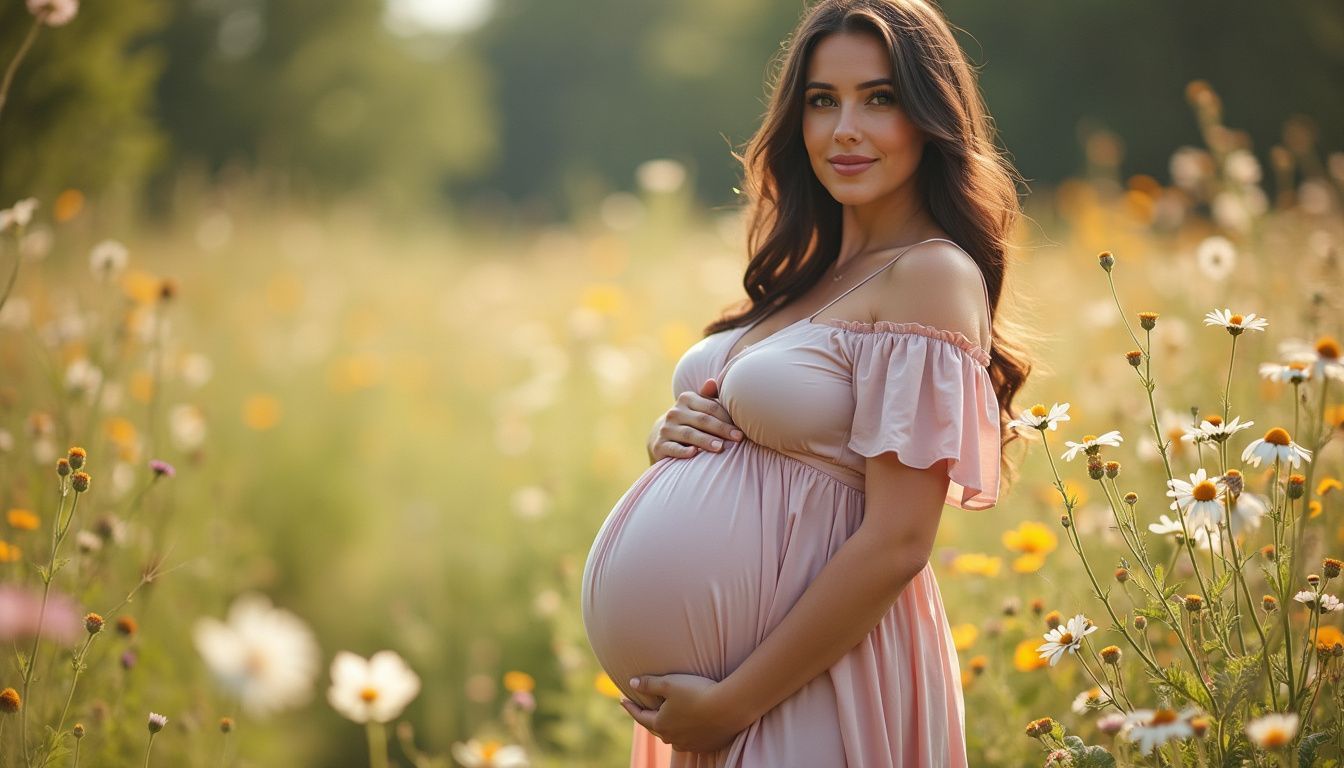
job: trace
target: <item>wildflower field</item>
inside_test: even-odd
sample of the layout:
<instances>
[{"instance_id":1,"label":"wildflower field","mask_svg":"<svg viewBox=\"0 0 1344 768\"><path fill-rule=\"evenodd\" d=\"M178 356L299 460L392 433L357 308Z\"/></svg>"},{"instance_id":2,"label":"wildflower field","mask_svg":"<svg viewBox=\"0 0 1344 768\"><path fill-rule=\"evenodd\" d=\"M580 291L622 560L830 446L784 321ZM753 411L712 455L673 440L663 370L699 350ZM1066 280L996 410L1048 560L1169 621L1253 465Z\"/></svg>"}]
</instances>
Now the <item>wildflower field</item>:
<instances>
[{"instance_id":1,"label":"wildflower field","mask_svg":"<svg viewBox=\"0 0 1344 768\"><path fill-rule=\"evenodd\" d=\"M168 219L147 219L72 187L50 198L1 201L0 222L0 552L0 767L69 765L625 766L633 724L588 650L579 612L579 579L589 544L612 504L648 464L644 446L653 420L670 406L672 366L738 291L745 259L739 214L698 205L678 163L657 159L641 166L639 194L616 193L568 226L522 229L486 221L386 221L357 199L323 206L281 193L262 176L179 189ZM1286 120L1281 144L1256 148L1222 117L1217 94L1198 81L1186 93L1205 143L1174 148L1166 178L1121 176L1104 136L1091 144L1093 175L1032 192L1000 315L1031 330L1037 366L1014 416L1016 480L989 512L945 511L934 561L962 668L972 766L1337 766L1344 757L1341 561L1344 551L1344 310L1344 154L1322 152L1307 118Z\"/></svg>"}]
</instances>

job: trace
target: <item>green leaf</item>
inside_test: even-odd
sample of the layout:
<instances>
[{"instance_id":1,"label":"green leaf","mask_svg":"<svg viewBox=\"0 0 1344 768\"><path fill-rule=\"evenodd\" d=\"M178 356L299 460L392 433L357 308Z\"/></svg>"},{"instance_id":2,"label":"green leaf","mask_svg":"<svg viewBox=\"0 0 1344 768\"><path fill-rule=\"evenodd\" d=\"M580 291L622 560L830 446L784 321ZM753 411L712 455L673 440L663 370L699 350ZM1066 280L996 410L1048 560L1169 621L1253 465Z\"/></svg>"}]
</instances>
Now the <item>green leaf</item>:
<instances>
[{"instance_id":1,"label":"green leaf","mask_svg":"<svg viewBox=\"0 0 1344 768\"><path fill-rule=\"evenodd\" d=\"M1299 768L1310 768L1316 763L1316 752L1318 747L1329 740L1330 734L1326 732L1317 732L1303 737L1299 743L1298 756L1298 762Z\"/></svg>"}]
</instances>

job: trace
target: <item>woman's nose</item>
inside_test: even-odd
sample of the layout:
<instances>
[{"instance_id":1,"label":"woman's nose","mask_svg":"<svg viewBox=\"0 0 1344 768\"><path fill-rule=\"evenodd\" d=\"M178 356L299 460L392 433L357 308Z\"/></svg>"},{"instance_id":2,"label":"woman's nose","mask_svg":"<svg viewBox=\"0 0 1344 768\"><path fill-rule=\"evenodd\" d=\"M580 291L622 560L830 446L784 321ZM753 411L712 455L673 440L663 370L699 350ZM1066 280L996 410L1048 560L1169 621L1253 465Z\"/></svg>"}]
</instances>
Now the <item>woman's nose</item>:
<instances>
[{"instance_id":1,"label":"woman's nose","mask_svg":"<svg viewBox=\"0 0 1344 768\"><path fill-rule=\"evenodd\" d=\"M859 140L860 136L857 126L856 118L850 110L842 109L840 116L834 131L834 137L838 143L855 143Z\"/></svg>"}]
</instances>

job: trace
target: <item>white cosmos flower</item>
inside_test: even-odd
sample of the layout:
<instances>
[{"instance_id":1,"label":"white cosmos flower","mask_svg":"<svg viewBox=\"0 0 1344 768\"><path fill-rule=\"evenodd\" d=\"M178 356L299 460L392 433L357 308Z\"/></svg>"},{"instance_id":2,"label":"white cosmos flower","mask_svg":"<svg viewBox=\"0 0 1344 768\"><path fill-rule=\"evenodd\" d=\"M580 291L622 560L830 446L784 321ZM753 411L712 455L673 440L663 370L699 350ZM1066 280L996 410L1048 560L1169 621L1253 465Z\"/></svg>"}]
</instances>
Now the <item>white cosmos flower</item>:
<instances>
[{"instance_id":1,"label":"white cosmos flower","mask_svg":"<svg viewBox=\"0 0 1344 768\"><path fill-rule=\"evenodd\" d=\"M1168 490L1166 495L1175 499L1169 507L1185 515L1188 526L1216 528L1223 518L1223 498L1225 491L1218 478L1209 478L1202 467L1190 476L1189 482L1175 478L1167 482Z\"/></svg>"},{"instance_id":2,"label":"white cosmos flower","mask_svg":"<svg viewBox=\"0 0 1344 768\"><path fill-rule=\"evenodd\" d=\"M1299 384L1311 378L1312 370L1309 362L1291 362L1286 364L1272 363L1262 363L1259 367L1259 375L1268 380L1286 383Z\"/></svg>"},{"instance_id":3,"label":"white cosmos flower","mask_svg":"<svg viewBox=\"0 0 1344 768\"><path fill-rule=\"evenodd\" d=\"M1292 441L1288 432L1282 428L1277 427L1269 430L1264 437L1248 444L1241 456L1242 461L1258 468L1262 462L1272 463L1276 461L1289 463L1291 467L1295 468L1305 461L1310 461L1313 453Z\"/></svg>"},{"instance_id":4,"label":"white cosmos flower","mask_svg":"<svg viewBox=\"0 0 1344 768\"><path fill-rule=\"evenodd\" d=\"M1261 749L1268 750L1280 749L1288 746L1297 733L1299 725L1299 716L1295 713L1268 713L1246 724L1245 732L1255 746Z\"/></svg>"},{"instance_id":5,"label":"white cosmos flower","mask_svg":"<svg viewBox=\"0 0 1344 768\"><path fill-rule=\"evenodd\" d=\"M464 743L458 741L451 746L453 758L465 768L528 768L529 762L526 752L522 747L515 745L505 745L497 741L471 739Z\"/></svg>"},{"instance_id":6,"label":"white cosmos flower","mask_svg":"<svg viewBox=\"0 0 1344 768\"><path fill-rule=\"evenodd\" d=\"M1051 666L1055 666L1065 652L1076 653L1086 635L1096 631L1099 628L1083 615L1079 614L1051 630L1042 637L1047 641L1036 649L1040 654L1040 658L1048 658Z\"/></svg>"},{"instance_id":7,"label":"white cosmos flower","mask_svg":"<svg viewBox=\"0 0 1344 768\"><path fill-rule=\"evenodd\" d=\"M1136 742L1141 753L1146 754L1174 739L1188 739L1195 733L1189 719L1200 711L1191 707L1180 713L1169 709L1137 709L1126 717L1124 734L1130 740Z\"/></svg>"},{"instance_id":8,"label":"white cosmos flower","mask_svg":"<svg viewBox=\"0 0 1344 768\"><path fill-rule=\"evenodd\" d=\"M1061 456L1065 461L1072 461L1080 451L1090 453L1090 449L1102 446L1118 447L1123 439L1119 431L1114 430L1099 436L1088 435L1084 437L1082 442L1065 441L1065 445L1069 449Z\"/></svg>"},{"instance_id":9,"label":"white cosmos flower","mask_svg":"<svg viewBox=\"0 0 1344 768\"><path fill-rule=\"evenodd\" d=\"M1204 322L1206 326L1222 326L1230 333L1235 336L1246 330L1264 331L1267 324L1267 319L1259 318L1253 313L1246 315L1234 314L1228 309L1219 310L1215 309L1205 315Z\"/></svg>"},{"instance_id":10,"label":"white cosmos flower","mask_svg":"<svg viewBox=\"0 0 1344 768\"><path fill-rule=\"evenodd\" d=\"M251 715L260 716L306 703L311 696L312 683L318 669L318 648L310 629L293 613L274 607L266 597L247 593L237 598L230 608L226 623L208 617L198 619L193 630L195 645L216 679L240 700L242 706Z\"/></svg>"},{"instance_id":11,"label":"white cosmos flower","mask_svg":"<svg viewBox=\"0 0 1344 768\"><path fill-rule=\"evenodd\" d=\"M331 668L332 684L328 692L328 702L341 714L354 722L363 723L372 722L387 723L399 715L420 690L420 679L396 652L384 649L367 660L347 651L340 651L333 660Z\"/></svg>"},{"instance_id":12,"label":"white cosmos flower","mask_svg":"<svg viewBox=\"0 0 1344 768\"><path fill-rule=\"evenodd\" d=\"M1018 418L1009 421L1007 425L1010 428L1048 430L1055 430L1059 422L1071 420L1067 413L1070 403L1057 403L1047 410L1043 404L1037 404L1019 414Z\"/></svg>"}]
</instances>

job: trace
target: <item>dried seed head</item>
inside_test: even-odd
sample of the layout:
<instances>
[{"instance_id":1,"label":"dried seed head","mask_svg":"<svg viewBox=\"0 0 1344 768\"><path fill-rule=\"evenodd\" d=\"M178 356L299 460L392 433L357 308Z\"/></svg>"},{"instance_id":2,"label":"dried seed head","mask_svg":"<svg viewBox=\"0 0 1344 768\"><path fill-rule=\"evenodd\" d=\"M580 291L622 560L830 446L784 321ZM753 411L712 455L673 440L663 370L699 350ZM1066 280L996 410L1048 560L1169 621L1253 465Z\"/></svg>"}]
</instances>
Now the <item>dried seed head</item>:
<instances>
[{"instance_id":1,"label":"dried seed head","mask_svg":"<svg viewBox=\"0 0 1344 768\"><path fill-rule=\"evenodd\" d=\"M1099 264L1108 274L1112 269L1115 263L1115 259L1111 252L1107 251L1104 251L1099 254L1098 258Z\"/></svg>"},{"instance_id":2,"label":"dried seed head","mask_svg":"<svg viewBox=\"0 0 1344 768\"><path fill-rule=\"evenodd\" d=\"M102 631L105 622L102 616L96 613L90 612L84 618L84 624L87 632L91 635L95 635Z\"/></svg>"},{"instance_id":3,"label":"dried seed head","mask_svg":"<svg viewBox=\"0 0 1344 768\"><path fill-rule=\"evenodd\" d=\"M1116 461L1107 461L1104 466L1106 477L1112 479L1116 478L1120 472L1121 466L1120 462Z\"/></svg>"},{"instance_id":4,"label":"dried seed head","mask_svg":"<svg viewBox=\"0 0 1344 768\"><path fill-rule=\"evenodd\" d=\"M1101 649L1100 654L1103 661L1112 665L1118 665L1122 655L1121 649L1117 646L1111 645Z\"/></svg>"},{"instance_id":5,"label":"dried seed head","mask_svg":"<svg viewBox=\"0 0 1344 768\"><path fill-rule=\"evenodd\" d=\"M89 474L81 471L73 473L71 478L72 488L78 493L86 492L90 486L91 478Z\"/></svg>"},{"instance_id":6,"label":"dried seed head","mask_svg":"<svg viewBox=\"0 0 1344 768\"><path fill-rule=\"evenodd\" d=\"M73 469L78 470L82 468L86 462L87 456L87 452L81 447L71 447L68 452L68 459L70 464Z\"/></svg>"},{"instance_id":7,"label":"dried seed head","mask_svg":"<svg viewBox=\"0 0 1344 768\"><path fill-rule=\"evenodd\" d=\"M1143 354L1140 350L1131 350L1125 354L1127 360L1130 365L1136 368L1142 364Z\"/></svg>"},{"instance_id":8,"label":"dried seed head","mask_svg":"<svg viewBox=\"0 0 1344 768\"><path fill-rule=\"evenodd\" d=\"M1128 492L1124 495L1123 500L1126 504L1133 505L1137 502L1138 498L1137 494L1133 492Z\"/></svg>"},{"instance_id":9,"label":"dried seed head","mask_svg":"<svg viewBox=\"0 0 1344 768\"><path fill-rule=\"evenodd\" d=\"M65 457L62 457L57 460L57 472L58 476L63 477L69 476L72 470L69 460Z\"/></svg>"},{"instance_id":10,"label":"dried seed head","mask_svg":"<svg viewBox=\"0 0 1344 768\"><path fill-rule=\"evenodd\" d=\"M1187 611L1194 613L1200 611L1202 608L1203 599L1201 595L1190 593L1183 598L1183 604Z\"/></svg>"},{"instance_id":11,"label":"dried seed head","mask_svg":"<svg viewBox=\"0 0 1344 768\"><path fill-rule=\"evenodd\" d=\"M1275 612L1278 608L1278 601L1273 595L1266 595L1262 597L1262 608L1267 612Z\"/></svg>"},{"instance_id":12,"label":"dried seed head","mask_svg":"<svg viewBox=\"0 0 1344 768\"><path fill-rule=\"evenodd\" d=\"M1099 456L1094 454L1088 456L1087 470L1090 478L1094 480L1100 480L1104 475L1104 465Z\"/></svg>"}]
</instances>

